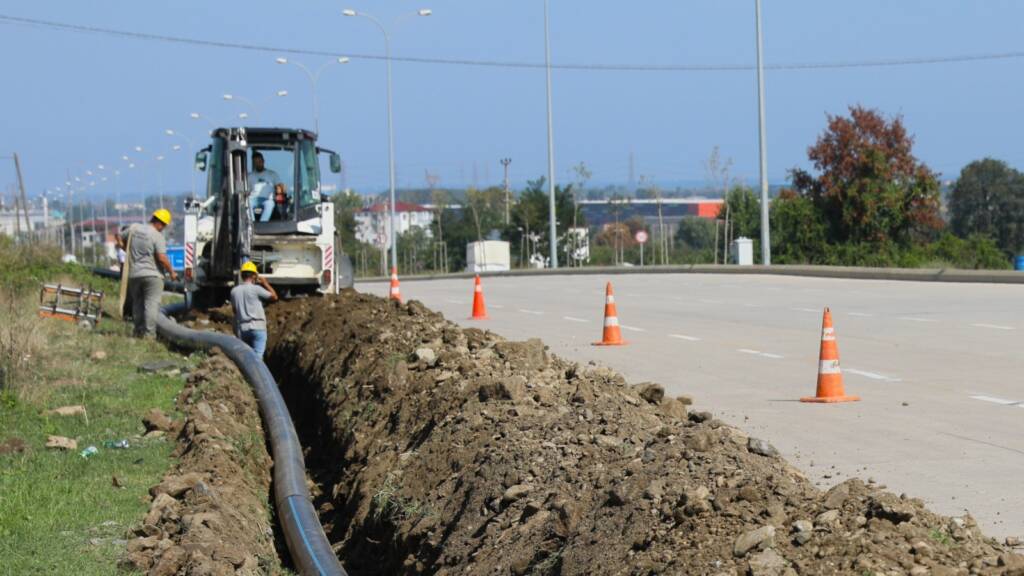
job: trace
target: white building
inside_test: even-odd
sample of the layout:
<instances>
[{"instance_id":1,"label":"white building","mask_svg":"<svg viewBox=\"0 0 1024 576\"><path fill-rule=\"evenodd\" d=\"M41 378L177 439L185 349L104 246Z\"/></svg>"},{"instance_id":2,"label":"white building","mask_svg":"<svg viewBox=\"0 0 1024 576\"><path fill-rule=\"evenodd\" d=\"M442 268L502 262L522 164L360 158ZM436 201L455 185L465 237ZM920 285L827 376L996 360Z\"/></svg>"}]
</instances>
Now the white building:
<instances>
[{"instance_id":1,"label":"white building","mask_svg":"<svg viewBox=\"0 0 1024 576\"><path fill-rule=\"evenodd\" d=\"M358 241L390 249L390 237L391 221L388 203L380 203L363 209L355 214L356 226L356 237ZM431 226L433 221L434 215L430 209L420 205L397 201L396 206L397 231L400 236L414 227L422 228L428 236L432 236Z\"/></svg>"},{"instance_id":2,"label":"white building","mask_svg":"<svg viewBox=\"0 0 1024 576\"><path fill-rule=\"evenodd\" d=\"M13 206L7 205L0 205L0 234L14 236L19 227L22 232L43 230L48 227L61 224L62 220L59 214L51 214L45 197L40 206L30 205L28 212L29 230L26 229L25 215L21 208L16 212Z\"/></svg>"}]
</instances>

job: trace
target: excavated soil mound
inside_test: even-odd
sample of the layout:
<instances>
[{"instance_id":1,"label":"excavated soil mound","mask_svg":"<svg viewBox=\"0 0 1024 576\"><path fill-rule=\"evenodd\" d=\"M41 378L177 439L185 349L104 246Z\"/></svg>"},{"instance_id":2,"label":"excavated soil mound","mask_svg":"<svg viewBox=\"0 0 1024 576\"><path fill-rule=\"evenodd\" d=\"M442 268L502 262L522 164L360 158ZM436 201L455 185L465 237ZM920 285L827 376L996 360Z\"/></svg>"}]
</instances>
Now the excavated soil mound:
<instances>
[{"instance_id":1,"label":"excavated soil mound","mask_svg":"<svg viewBox=\"0 0 1024 576\"><path fill-rule=\"evenodd\" d=\"M270 366L287 396L309 452L309 464L321 490L317 504L341 559L352 574L928 574L1024 574L1024 560L984 537L970 517L948 518L929 512L918 499L890 494L853 479L822 493L769 445L701 412L688 413L684 400L666 398L657 384L628 385L620 375L600 366L584 366L549 355L541 341L511 342L477 329L461 329L414 301L404 306L349 290L336 297L288 302L270 307Z\"/></svg>"},{"instance_id":2,"label":"excavated soil mound","mask_svg":"<svg viewBox=\"0 0 1024 576\"><path fill-rule=\"evenodd\" d=\"M266 450L256 399L232 362L216 352L191 375L177 402L185 417L183 424L173 424L160 413L151 413L144 421L146 428L178 432L176 453L178 463L150 493L153 499L148 513L134 538L129 541L123 567L155 576L189 575L193 576L277 574L281 572L268 507L272 462Z\"/></svg>"}]
</instances>

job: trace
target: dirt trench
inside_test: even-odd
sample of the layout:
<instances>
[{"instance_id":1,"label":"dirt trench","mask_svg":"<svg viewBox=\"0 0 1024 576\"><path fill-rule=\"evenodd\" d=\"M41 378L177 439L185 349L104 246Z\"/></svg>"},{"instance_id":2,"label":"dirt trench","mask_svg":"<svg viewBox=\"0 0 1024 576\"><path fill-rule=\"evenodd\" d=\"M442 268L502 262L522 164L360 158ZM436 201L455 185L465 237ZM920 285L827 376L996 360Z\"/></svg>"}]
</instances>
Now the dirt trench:
<instances>
[{"instance_id":1,"label":"dirt trench","mask_svg":"<svg viewBox=\"0 0 1024 576\"><path fill-rule=\"evenodd\" d=\"M701 412L688 411L688 399L667 398L658 384L631 385L609 368L573 363L548 354L541 341L509 342L487 331L460 328L416 302L401 305L349 290L335 297L294 301L270 307L268 363L285 395L307 450L307 464L317 488L315 503L335 548L350 574L742 574L765 575L818 574L1024 574L1024 558L983 536L970 516L947 518L928 511L920 500L885 492L854 478L822 493L768 444Z\"/></svg>"}]
</instances>

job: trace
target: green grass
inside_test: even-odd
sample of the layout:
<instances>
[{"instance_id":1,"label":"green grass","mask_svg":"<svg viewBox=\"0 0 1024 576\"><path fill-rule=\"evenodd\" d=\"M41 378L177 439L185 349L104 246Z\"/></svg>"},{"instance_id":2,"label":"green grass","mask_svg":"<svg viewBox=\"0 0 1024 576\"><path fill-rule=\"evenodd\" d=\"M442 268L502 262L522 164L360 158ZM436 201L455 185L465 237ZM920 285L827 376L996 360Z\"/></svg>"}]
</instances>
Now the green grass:
<instances>
[{"instance_id":1,"label":"green grass","mask_svg":"<svg viewBox=\"0 0 1024 576\"><path fill-rule=\"evenodd\" d=\"M45 338L32 369L13 390L0 391L0 442L13 437L22 438L29 449L24 453L0 455L0 576L27 574L113 575L130 528L139 522L148 509L147 491L170 468L173 439L142 439L141 417L151 408L160 408L175 418L173 400L182 387L183 378L139 373L136 367L143 362L172 359L192 366L199 358L184 360L157 342L128 338L129 327L116 320L105 320L92 333L53 319L39 319ZM63 452L43 448L49 434L78 439L77 451ZM79 416L65 417L45 414L46 410L77 403L86 406L88 419ZM106 449L103 441L128 439L132 446L125 450ZM100 452L87 460L80 456L79 451L94 444ZM107 353L104 360L90 359L96 349ZM124 488L114 488L112 479L115 475Z\"/></svg>"}]
</instances>

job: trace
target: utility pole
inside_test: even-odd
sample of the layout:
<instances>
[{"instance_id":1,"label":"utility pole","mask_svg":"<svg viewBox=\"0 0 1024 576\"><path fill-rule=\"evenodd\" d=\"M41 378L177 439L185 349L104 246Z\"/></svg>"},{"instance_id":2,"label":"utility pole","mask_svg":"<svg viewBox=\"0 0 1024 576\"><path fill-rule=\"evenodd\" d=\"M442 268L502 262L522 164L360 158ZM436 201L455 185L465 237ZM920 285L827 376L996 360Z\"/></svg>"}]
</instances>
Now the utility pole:
<instances>
[{"instance_id":1,"label":"utility pole","mask_svg":"<svg viewBox=\"0 0 1024 576\"><path fill-rule=\"evenodd\" d=\"M544 8L545 55L547 106L548 163L549 206L550 262L551 268L558 268L556 208L554 173L553 128L552 115L551 72L549 26L549 1L545 0Z\"/></svg>"},{"instance_id":2,"label":"utility pole","mask_svg":"<svg viewBox=\"0 0 1024 576\"><path fill-rule=\"evenodd\" d=\"M769 266L771 262L768 193L766 146L765 107L765 95L762 48L761 0L755 0L757 52L757 72L759 116L759 146L760 168L761 206L761 221L762 265Z\"/></svg>"},{"instance_id":3,"label":"utility pole","mask_svg":"<svg viewBox=\"0 0 1024 576\"><path fill-rule=\"evenodd\" d=\"M510 226L510 190L509 167L512 158L504 158L499 161L503 165L504 171L505 208L505 222L506 226Z\"/></svg>"}]
</instances>

